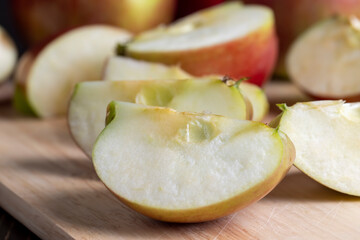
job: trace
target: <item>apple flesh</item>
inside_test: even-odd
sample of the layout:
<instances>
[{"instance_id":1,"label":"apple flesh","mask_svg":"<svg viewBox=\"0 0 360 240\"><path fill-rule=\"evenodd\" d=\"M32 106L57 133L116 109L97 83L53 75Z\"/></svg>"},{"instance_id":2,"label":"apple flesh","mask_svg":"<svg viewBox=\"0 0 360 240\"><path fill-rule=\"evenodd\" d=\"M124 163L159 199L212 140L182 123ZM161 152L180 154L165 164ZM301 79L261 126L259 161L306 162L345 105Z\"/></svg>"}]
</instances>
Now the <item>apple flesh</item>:
<instances>
[{"instance_id":1,"label":"apple flesh","mask_svg":"<svg viewBox=\"0 0 360 240\"><path fill-rule=\"evenodd\" d=\"M136 60L134 59L117 56L109 58L106 64L103 77L104 80L116 81L117 80L158 80L181 79L192 78L194 77L187 73L178 66L169 66L162 64Z\"/></svg>"},{"instance_id":2,"label":"apple flesh","mask_svg":"<svg viewBox=\"0 0 360 240\"><path fill-rule=\"evenodd\" d=\"M287 66L289 74L294 83L301 87L303 90L313 96L323 99L343 99L360 100L360 84L359 80L360 70L360 19L354 17L348 18L338 17L334 17L323 21L314 26L304 33L294 44L291 48L287 60Z\"/></svg>"},{"instance_id":3,"label":"apple flesh","mask_svg":"<svg viewBox=\"0 0 360 240\"><path fill-rule=\"evenodd\" d=\"M275 73L281 76L286 76L285 59L289 48L295 39L311 26L319 21L329 17L338 15L341 16L346 16L355 15L360 16L360 1L355 0L315 0L317 1L309 0L245 0L242 2L253 4L263 4L272 8L275 14L277 32L279 37L280 50L279 61Z\"/></svg>"},{"instance_id":4,"label":"apple flesh","mask_svg":"<svg viewBox=\"0 0 360 240\"><path fill-rule=\"evenodd\" d=\"M101 78L103 63L113 52L113 48L116 43L125 41L130 38L130 34L121 29L102 25L93 25L74 29L64 34L47 44L42 50L29 52L25 57L26 67L19 67L17 75L17 93L14 100L16 105L24 105L21 103L26 102L36 115L40 117L52 117L65 115L67 111L68 102L74 87L76 83L83 81L99 80Z\"/></svg>"},{"instance_id":5,"label":"apple flesh","mask_svg":"<svg viewBox=\"0 0 360 240\"><path fill-rule=\"evenodd\" d=\"M144 33L137 36L129 42L118 47L118 54L128 56L137 59L155 62L160 62L169 65L178 65L187 72L195 76L216 75L226 75L232 78L237 79L248 76L250 82L261 86L267 79L271 73L277 57L277 40L274 28L273 12L268 8L254 5L244 6L236 2L232 2L215 6L190 15L166 27L161 27Z\"/></svg>"},{"instance_id":6,"label":"apple flesh","mask_svg":"<svg viewBox=\"0 0 360 240\"><path fill-rule=\"evenodd\" d=\"M339 99L338 101L321 101L298 103L291 107L280 106L283 111L282 115L271 125L277 125L280 130L287 134L294 144L296 149L296 157L294 165L306 174L323 185L340 192L356 196L360 196L360 151L359 147L360 117L360 103L345 103Z\"/></svg>"},{"instance_id":7,"label":"apple flesh","mask_svg":"<svg viewBox=\"0 0 360 240\"><path fill-rule=\"evenodd\" d=\"M109 59L106 64L103 78L108 81L121 80L158 80L181 79L189 79L194 77L181 69L179 66L168 66L158 63L147 62L124 57L116 56ZM252 110L252 120L256 121L260 121L267 115L269 108L269 104L266 96L263 90L259 86L243 81L237 85L245 98L250 102ZM214 78L223 78L220 76L208 76L203 79Z\"/></svg>"},{"instance_id":8,"label":"apple flesh","mask_svg":"<svg viewBox=\"0 0 360 240\"><path fill-rule=\"evenodd\" d=\"M173 17L176 5L176 0L89 0L85 1L81 0L12 0L11 3L15 19L21 33L30 45L38 44L49 37L65 30L76 27L89 24L109 24L126 29L131 32L136 33L156 27L160 24L169 23Z\"/></svg>"},{"instance_id":9,"label":"apple flesh","mask_svg":"<svg viewBox=\"0 0 360 240\"><path fill-rule=\"evenodd\" d=\"M149 80L143 81L118 81L96 82L87 82L79 83L74 92L70 103L68 115L68 121L71 133L75 141L88 156L91 156L92 148L96 138L105 126L105 121L106 107L112 100L116 100L155 106L164 106L173 108L181 111L204 112L212 113L240 119L248 119L251 117L249 108L244 98L236 86L228 86L218 79L201 80L189 80L153 81Z\"/></svg>"},{"instance_id":10,"label":"apple flesh","mask_svg":"<svg viewBox=\"0 0 360 240\"><path fill-rule=\"evenodd\" d=\"M13 71L16 63L17 53L17 51L15 45L13 41L2 27L0 25L0 83L1 83L7 80Z\"/></svg>"},{"instance_id":11,"label":"apple flesh","mask_svg":"<svg viewBox=\"0 0 360 240\"><path fill-rule=\"evenodd\" d=\"M107 125L97 139L93 152L93 164L100 179L120 200L131 208L145 215L158 220L172 222L200 222L212 220L229 214L246 206L260 199L273 189L281 180L287 172L294 158L294 148L289 139L282 133L261 123L227 118L221 116L180 112L168 108L152 107L122 102L113 102L108 105Z\"/></svg>"}]
</instances>

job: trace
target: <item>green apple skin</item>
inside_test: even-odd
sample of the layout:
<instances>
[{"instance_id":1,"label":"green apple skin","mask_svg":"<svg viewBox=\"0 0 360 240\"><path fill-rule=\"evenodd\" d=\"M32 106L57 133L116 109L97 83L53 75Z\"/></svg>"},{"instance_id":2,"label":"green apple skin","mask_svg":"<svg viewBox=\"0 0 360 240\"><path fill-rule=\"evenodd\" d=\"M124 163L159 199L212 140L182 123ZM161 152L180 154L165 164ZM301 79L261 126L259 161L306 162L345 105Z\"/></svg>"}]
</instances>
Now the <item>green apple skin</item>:
<instances>
[{"instance_id":1,"label":"green apple skin","mask_svg":"<svg viewBox=\"0 0 360 240\"><path fill-rule=\"evenodd\" d=\"M293 145L289 138L284 134L276 129L272 129L274 136L279 140L282 145L282 159L274 172L267 177L264 181L237 195L224 201L198 208L182 209L178 210L174 209L169 209L158 207L152 207L129 200L115 193L107 183L99 176L109 190L122 202L136 211L144 215L157 220L169 222L185 223L202 222L213 220L230 214L249 205L250 204L259 200L267 194L281 181L288 171L292 164L295 157L295 150ZM179 115L178 118L201 118L207 115L183 112L179 113L171 109L155 107L132 107L129 103L117 102L111 102L107 109L107 126L99 136L95 145L93 153L93 162L98 175L101 163L97 161L97 155L103 151L98 151L99 143L107 134L114 125L123 121L119 115L127 115L127 108L133 108L139 112L143 112L147 114L151 113L154 115L153 119L165 119L164 115ZM259 122L252 122L254 128L266 128L271 128ZM222 116L208 115L215 121L222 121ZM251 131L250 128L245 131ZM168 124L172 124L170 121Z\"/></svg>"}]
</instances>

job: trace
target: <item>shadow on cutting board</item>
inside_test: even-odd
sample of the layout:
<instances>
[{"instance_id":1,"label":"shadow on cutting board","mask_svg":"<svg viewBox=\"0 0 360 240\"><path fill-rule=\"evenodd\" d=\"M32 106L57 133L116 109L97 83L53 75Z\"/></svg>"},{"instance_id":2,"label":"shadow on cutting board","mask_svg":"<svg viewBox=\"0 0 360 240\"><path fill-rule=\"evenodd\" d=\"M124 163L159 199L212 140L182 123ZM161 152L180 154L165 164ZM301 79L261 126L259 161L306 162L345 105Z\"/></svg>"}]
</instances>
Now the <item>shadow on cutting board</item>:
<instances>
[{"instance_id":1,"label":"shadow on cutting board","mask_svg":"<svg viewBox=\"0 0 360 240\"><path fill-rule=\"evenodd\" d=\"M264 202L266 200L296 201L301 202L307 201L314 202L321 202L344 201L360 201L359 197L352 196L335 191L324 186L317 182L298 170L293 169L274 190L268 195L264 198Z\"/></svg>"},{"instance_id":2,"label":"shadow on cutting board","mask_svg":"<svg viewBox=\"0 0 360 240\"><path fill-rule=\"evenodd\" d=\"M31 172L35 174L56 175L60 177L64 177L77 178L89 180L99 180L92 165L91 160L87 159L72 159L68 158L60 159L54 159L50 160L45 158L27 159L18 160L16 163L17 168L26 172Z\"/></svg>"},{"instance_id":3,"label":"shadow on cutting board","mask_svg":"<svg viewBox=\"0 0 360 240\"><path fill-rule=\"evenodd\" d=\"M103 237L116 234L119 237L127 237L132 236L146 239L159 238L165 238L170 233L172 238L178 233L180 238L182 232L187 231L192 232L199 237L207 235L211 236L218 231L217 227L221 227L228 221L228 217L204 223L188 224L167 223L153 220L134 211L123 204L100 184L92 189L65 192L61 192L52 196L48 199L44 199L41 204L47 212L47 215L52 217L61 227L70 228L77 232L71 235L79 237L81 233L87 233L87 235L95 234Z\"/></svg>"}]
</instances>

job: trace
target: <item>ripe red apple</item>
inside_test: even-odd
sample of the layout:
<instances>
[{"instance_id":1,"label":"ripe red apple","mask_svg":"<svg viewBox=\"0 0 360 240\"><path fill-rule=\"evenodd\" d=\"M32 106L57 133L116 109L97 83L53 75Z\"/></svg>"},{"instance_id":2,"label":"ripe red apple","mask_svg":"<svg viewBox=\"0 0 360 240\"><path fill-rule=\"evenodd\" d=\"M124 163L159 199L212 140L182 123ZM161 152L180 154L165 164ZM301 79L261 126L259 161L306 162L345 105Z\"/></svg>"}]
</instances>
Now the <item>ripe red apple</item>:
<instances>
[{"instance_id":1,"label":"ripe red apple","mask_svg":"<svg viewBox=\"0 0 360 240\"><path fill-rule=\"evenodd\" d=\"M225 1L226 0L182 0L178 1L176 13L176 18L178 18L183 17L199 10L219 4Z\"/></svg>"},{"instance_id":2,"label":"ripe red apple","mask_svg":"<svg viewBox=\"0 0 360 240\"><path fill-rule=\"evenodd\" d=\"M125 55L137 59L155 62L160 62L169 65L179 65L182 69L195 76L218 75L227 75L234 79L248 77L250 82L261 86L272 72L277 56L277 38L275 34L273 14L270 8L258 5L247 6L234 2L219 5L197 12L179 20L168 26L155 29L139 35L125 45L120 45L118 49L119 55Z\"/></svg>"},{"instance_id":3,"label":"ripe red apple","mask_svg":"<svg viewBox=\"0 0 360 240\"><path fill-rule=\"evenodd\" d=\"M306 29L316 22L330 16L337 15L342 15L346 16L354 14L360 16L360 0L244 0L243 2L248 3L263 4L269 6L274 10L276 21L276 26L279 38L280 49L279 62L276 71L277 74L282 75L286 75L285 66L285 56L289 47L296 38Z\"/></svg>"},{"instance_id":4,"label":"ripe red apple","mask_svg":"<svg viewBox=\"0 0 360 240\"><path fill-rule=\"evenodd\" d=\"M114 25L128 30L135 33L150 29L162 23L167 23L171 21L173 17L175 8L176 0L85 0L13 0L11 1L15 19L21 32L28 43L32 45L40 42L44 39L63 30L87 24L101 23Z\"/></svg>"}]
</instances>

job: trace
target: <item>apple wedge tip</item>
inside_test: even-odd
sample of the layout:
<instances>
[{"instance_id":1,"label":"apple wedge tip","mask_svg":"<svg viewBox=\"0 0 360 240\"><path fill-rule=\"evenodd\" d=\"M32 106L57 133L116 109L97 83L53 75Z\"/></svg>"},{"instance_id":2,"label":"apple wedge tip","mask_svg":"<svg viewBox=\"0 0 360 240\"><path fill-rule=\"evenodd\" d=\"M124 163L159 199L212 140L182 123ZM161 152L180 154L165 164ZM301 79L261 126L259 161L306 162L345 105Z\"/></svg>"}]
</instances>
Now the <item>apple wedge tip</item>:
<instances>
[{"instance_id":1,"label":"apple wedge tip","mask_svg":"<svg viewBox=\"0 0 360 240\"><path fill-rule=\"evenodd\" d=\"M360 196L360 150L359 146L360 138L360 103L346 103L342 100L334 101L319 101L298 103L290 107L284 105L280 105L283 113L272 122L272 126L276 126L289 137L294 144L296 149L296 158L293 164L306 174L318 182L334 190L344 193L356 196Z\"/></svg>"},{"instance_id":2,"label":"apple wedge tip","mask_svg":"<svg viewBox=\"0 0 360 240\"><path fill-rule=\"evenodd\" d=\"M150 107L136 104L121 102L111 102L108 108L108 123L97 139L93 151L93 163L98 176L111 192L129 207L147 216L158 220L170 222L203 222L223 217L247 206L260 199L273 189L281 180L291 166L295 153L292 143L284 134L259 122L232 119L216 115L211 115L196 113L178 112L172 109L160 107Z\"/></svg>"}]
</instances>

